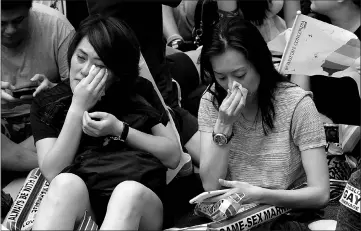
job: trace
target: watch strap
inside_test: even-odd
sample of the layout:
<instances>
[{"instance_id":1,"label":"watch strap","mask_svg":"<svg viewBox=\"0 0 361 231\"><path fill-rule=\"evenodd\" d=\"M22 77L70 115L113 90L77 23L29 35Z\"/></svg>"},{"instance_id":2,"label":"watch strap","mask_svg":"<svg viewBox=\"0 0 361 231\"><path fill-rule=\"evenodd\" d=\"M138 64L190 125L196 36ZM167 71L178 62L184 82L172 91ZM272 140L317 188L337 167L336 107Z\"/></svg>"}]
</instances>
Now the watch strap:
<instances>
[{"instance_id":1,"label":"watch strap","mask_svg":"<svg viewBox=\"0 0 361 231\"><path fill-rule=\"evenodd\" d=\"M123 128L122 132L120 136L111 136L110 139L115 140L122 141L120 142L125 142L127 138L129 131L129 124L125 123L127 122L122 122L123 124Z\"/></svg>"},{"instance_id":2,"label":"watch strap","mask_svg":"<svg viewBox=\"0 0 361 231\"><path fill-rule=\"evenodd\" d=\"M128 124L125 122L123 122L123 129L122 133L120 137L121 141L125 142L125 141L127 138L129 131L129 124Z\"/></svg>"}]
</instances>

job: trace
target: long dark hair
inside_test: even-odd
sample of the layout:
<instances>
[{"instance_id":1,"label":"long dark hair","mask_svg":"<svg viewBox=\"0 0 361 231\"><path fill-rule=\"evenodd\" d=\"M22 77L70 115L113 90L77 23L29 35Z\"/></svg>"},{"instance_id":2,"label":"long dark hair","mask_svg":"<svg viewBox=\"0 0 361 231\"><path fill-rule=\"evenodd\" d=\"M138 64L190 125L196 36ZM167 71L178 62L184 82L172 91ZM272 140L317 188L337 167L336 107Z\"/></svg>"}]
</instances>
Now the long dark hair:
<instances>
[{"instance_id":1,"label":"long dark hair","mask_svg":"<svg viewBox=\"0 0 361 231\"><path fill-rule=\"evenodd\" d=\"M262 36L256 27L251 23L239 17L234 17L222 20L216 25L213 31L212 37L206 39L201 52L200 59L202 81L211 85L215 84L215 91L212 91L210 87L208 87L208 91L213 95L213 104L217 110L226 96L227 92L217 83L210 60L210 58L223 53L229 48L234 49L242 53L253 66L260 77L260 81L258 89L256 93L258 98L258 104L262 119L262 126L265 134L269 134L267 132L275 127L273 123L275 114L274 103L274 93L280 82L288 82L285 76L281 75L275 68L272 61L272 56Z\"/></svg>"},{"instance_id":2,"label":"long dark hair","mask_svg":"<svg viewBox=\"0 0 361 231\"><path fill-rule=\"evenodd\" d=\"M108 15L95 14L89 16L81 22L69 46L67 58L69 66L71 65L71 59L78 45L83 38L87 37L90 43L104 64L114 75L120 84L118 90L126 94L132 91L139 73L140 47L137 39L130 27L124 22Z\"/></svg>"}]
</instances>

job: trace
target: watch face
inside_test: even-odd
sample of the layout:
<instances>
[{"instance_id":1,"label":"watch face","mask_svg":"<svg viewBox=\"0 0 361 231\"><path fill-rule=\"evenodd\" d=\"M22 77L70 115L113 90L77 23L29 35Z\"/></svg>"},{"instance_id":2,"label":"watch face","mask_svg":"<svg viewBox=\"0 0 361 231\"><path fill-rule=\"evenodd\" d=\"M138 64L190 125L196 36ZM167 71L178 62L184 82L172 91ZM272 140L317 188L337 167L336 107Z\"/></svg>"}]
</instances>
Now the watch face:
<instances>
[{"instance_id":1,"label":"watch face","mask_svg":"<svg viewBox=\"0 0 361 231\"><path fill-rule=\"evenodd\" d=\"M214 142L219 145L221 146L226 144L227 142L227 137L223 134L216 134L214 137Z\"/></svg>"}]
</instances>

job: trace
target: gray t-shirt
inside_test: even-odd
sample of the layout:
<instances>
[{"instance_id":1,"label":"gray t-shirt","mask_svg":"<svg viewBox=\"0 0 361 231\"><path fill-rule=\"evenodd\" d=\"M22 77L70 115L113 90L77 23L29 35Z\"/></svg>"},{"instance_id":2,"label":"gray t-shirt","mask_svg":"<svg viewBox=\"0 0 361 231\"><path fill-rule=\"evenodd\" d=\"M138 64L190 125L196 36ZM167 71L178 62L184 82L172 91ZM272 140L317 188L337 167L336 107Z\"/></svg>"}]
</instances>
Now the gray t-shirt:
<instances>
[{"instance_id":1,"label":"gray t-shirt","mask_svg":"<svg viewBox=\"0 0 361 231\"><path fill-rule=\"evenodd\" d=\"M317 110L312 99L312 94L298 87L289 86L291 87L279 87L275 94L275 108L274 129L265 136L263 131L261 121L256 123L245 120L241 115L237 122L233 125L233 130L234 136L231 141L227 178L229 180L243 181L261 187L273 189L287 189L305 180L306 176L303 167L301 159L301 151L326 145L324 129ZM218 116L218 112L212 103L213 94L206 92L201 99L198 118L200 132L212 132ZM281 84L278 86L284 86L287 84Z\"/></svg>"},{"instance_id":2,"label":"gray t-shirt","mask_svg":"<svg viewBox=\"0 0 361 231\"><path fill-rule=\"evenodd\" d=\"M17 48L11 49L1 45L1 59L2 63L1 74L1 80L13 84L16 89L37 85L29 80L36 74L44 74L50 81L55 82L59 81L68 77L68 73L69 69L67 59L67 55L68 45L74 31L73 27L64 15L58 11L42 4L34 3L29 12L29 36ZM30 105L24 105L11 109L9 109L2 105L2 117L11 117L16 115L29 113Z\"/></svg>"}]
</instances>

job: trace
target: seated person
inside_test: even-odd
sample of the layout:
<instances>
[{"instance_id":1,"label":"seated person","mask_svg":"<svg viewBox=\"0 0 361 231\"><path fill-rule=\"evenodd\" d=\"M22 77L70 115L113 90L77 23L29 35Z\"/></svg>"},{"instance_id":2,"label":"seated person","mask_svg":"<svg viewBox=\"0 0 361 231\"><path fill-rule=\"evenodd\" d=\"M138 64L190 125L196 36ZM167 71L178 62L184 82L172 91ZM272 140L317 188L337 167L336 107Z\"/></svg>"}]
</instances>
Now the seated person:
<instances>
[{"instance_id":1,"label":"seated person","mask_svg":"<svg viewBox=\"0 0 361 231\"><path fill-rule=\"evenodd\" d=\"M251 1L238 0L230 1L220 1L217 0L218 8L227 12L237 11L237 9L240 9L244 19L248 20L255 24L260 31L262 35L266 42L270 41L285 30L293 25L293 22L296 16L296 12L300 9L300 2L297 0L293 1L273 0ZM282 9L285 20L281 18L277 15Z\"/></svg>"},{"instance_id":2,"label":"seated person","mask_svg":"<svg viewBox=\"0 0 361 231\"><path fill-rule=\"evenodd\" d=\"M327 76L323 76L319 75L315 76L293 75L290 80L307 90L311 90L314 95L314 100L318 111L329 119L334 123L341 124L360 125L360 97L357 84L353 78L360 79L360 74L355 71L351 71L344 74L351 75L340 78L335 78ZM311 8L314 12L327 16L332 24L355 33L359 40L361 35L360 28L361 25L360 0L355 0L333 1L312 1Z\"/></svg>"},{"instance_id":3,"label":"seated person","mask_svg":"<svg viewBox=\"0 0 361 231\"><path fill-rule=\"evenodd\" d=\"M200 174L205 191L220 189L221 187L232 188L230 192L216 199L226 197L233 193L246 194L241 203L259 203L297 209L317 209L326 205L329 199L329 177L325 149L326 142L324 129L318 113L312 100L310 93L287 81L285 77L278 73L273 64L271 54L262 36L255 26L249 22L236 17L231 17L221 21L216 27L212 37L207 40L203 47L200 60L202 69L202 79L211 85L201 100L198 119L201 136ZM297 226L291 219L287 224L274 222L277 231L286 225L295 224L295 231ZM307 181L307 187L295 190L290 189L303 183Z\"/></svg>"},{"instance_id":4,"label":"seated person","mask_svg":"<svg viewBox=\"0 0 361 231\"><path fill-rule=\"evenodd\" d=\"M32 138L29 115L32 94L18 98L12 96L13 91L24 88L39 86L37 81L46 78L53 82L57 82L61 79L67 78L68 72L66 57L66 53L69 37L73 30L73 28L64 15L57 11L42 4L34 3L32 5L32 0L3 0L1 4L2 37L1 42L1 59L2 63L1 74L1 133L2 169L12 171L29 171L37 166L37 162L33 138Z\"/></svg>"},{"instance_id":5,"label":"seated person","mask_svg":"<svg viewBox=\"0 0 361 231\"><path fill-rule=\"evenodd\" d=\"M180 136L182 145L191 156L194 164L199 165L199 138L197 118L179 105L178 99L178 91L176 85L172 81L173 78L179 83L182 93L182 98L186 99L188 93L196 89L199 84L199 80L198 73L191 59L185 54L181 52L170 55L166 57L165 54L166 45L163 37L162 4L165 4L171 7L176 7L180 2L180 0L161 1L156 2L125 0L87 0L90 15L91 14L98 14L111 15L126 22L134 32L139 41L141 47L141 51L158 88L167 106L171 108L171 112L178 131Z\"/></svg>"},{"instance_id":6,"label":"seated person","mask_svg":"<svg viewBox=\"0 0 361 231\"><path fill-rule=\"evenodd\" d=\"M111 230L136 230L140 229L161 230L163 222L163 192L166 182L166 168L177 168L180 158L181 152L164 107L161 111L151 105L161 103L158 97L158 102L149 102L143 97L136 93L135 86L139 73L140 48L134 34L126 24L111 16L90 15L81 23L68 49L69 75L70 83L61 82L50 90L41 92L34 100L31 110L31 122L38 155L40 169L50 184L49 190L41 204L32 230L51 229L72 230L87 210L95 222L102 225L100 229Z\"/></svg>"},{"instance_id":7,"label":"seated person","mask_svg":"<svg viewBox=\"0 0 361 231\"><path fill-rule=\"evenodd\" d=\"M167 42L167 45L176 49L180 50L184 52L191 50L195 50L197 47L193 42L192 33L194 26L194 16L196 7L198 1L190 1L182 0L180 4L175 8L165 5L162 6L163 18L163 30L164 36Z\"/></svg>"},{"instance_id":8,"label":"seated person","mask_svg":"<svg viewBox=\"0 0 361 231\"><path fill-rule=\"evenodd\" d=\"M322 220L316 221L310 224L309 227L312 230L326 230L349 231L356 231L361 230L361 222L360 215L361 217L360 208L360 202L361 178L361 163L359 163L358 168L351 176L345 189L342 197L340 201L340 204L337 215L337 220Z\"/></svg>"}]
</instances>

